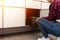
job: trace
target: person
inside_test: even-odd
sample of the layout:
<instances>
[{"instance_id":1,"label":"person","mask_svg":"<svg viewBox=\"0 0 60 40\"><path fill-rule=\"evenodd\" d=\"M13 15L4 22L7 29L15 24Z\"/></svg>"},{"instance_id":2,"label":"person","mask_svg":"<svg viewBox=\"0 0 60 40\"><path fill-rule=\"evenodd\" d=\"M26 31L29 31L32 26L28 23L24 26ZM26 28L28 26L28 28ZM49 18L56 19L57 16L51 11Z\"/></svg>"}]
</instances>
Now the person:
<instances>
[{"instance_id":1,"label":"person","mask_svg":"<svg viewBox=\"0 0 60 40\"><path fill-rule=\"evenodd\" d=\"M49 7L49 15L47 17L37 18L36 20L37 26L38 24L39 29L43 34L44 37L40 38L37 39L40 40L51 40L48 38L48 34L51 34L55 36L60 37L60 0L48 0L49 3L51 3Z\"/></svg>"}]
</instances>

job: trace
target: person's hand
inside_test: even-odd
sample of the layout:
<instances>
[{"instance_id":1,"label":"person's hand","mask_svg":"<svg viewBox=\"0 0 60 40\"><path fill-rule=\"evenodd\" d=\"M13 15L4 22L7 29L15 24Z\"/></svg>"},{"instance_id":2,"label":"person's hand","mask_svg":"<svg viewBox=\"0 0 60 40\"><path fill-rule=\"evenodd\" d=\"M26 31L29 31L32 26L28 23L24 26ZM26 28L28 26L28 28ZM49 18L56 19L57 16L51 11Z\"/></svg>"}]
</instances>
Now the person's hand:
<instances>
[{"instance_id":1,"label":"person's hand","mask_svg":"<svg viewBox=\"0 0 60 40\"><path fill-rule=\"evenodd\" d=\"M41 18L40 17L35 20L37 21Z\"/></svg>"}]
</instances>

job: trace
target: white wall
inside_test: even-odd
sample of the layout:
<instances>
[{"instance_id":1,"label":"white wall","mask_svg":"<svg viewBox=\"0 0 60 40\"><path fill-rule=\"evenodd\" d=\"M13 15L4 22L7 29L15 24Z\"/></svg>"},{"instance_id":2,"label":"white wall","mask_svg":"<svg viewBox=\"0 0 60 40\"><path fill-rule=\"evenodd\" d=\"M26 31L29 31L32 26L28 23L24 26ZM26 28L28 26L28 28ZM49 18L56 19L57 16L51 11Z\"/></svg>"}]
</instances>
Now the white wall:
<instances>
[{"instance_id":1,"label":"white wall","mask_svg":"<svg viewBox=\"0 0 60 40\"><path fill-rule=\"evenodd\" d=\"M40 9L41 7L41 2L30 0L26 0L26 8L31 8Z\"/></svg>"},{"instance_id":2,"label":"white wall","mask_svg":"<svg viewBox=\"0 0 60 40\"><path fill-rule=\"evenodd\" d=\"M36 0L34 1L38 1L41 2L39 1L49 2L46 0Z\"/></svg>"},{"instance_id":3,"label":"white wall","mask_svg":"<svg viewBox=\"0 0 60 40\"><path fill-rule=\"evenodd\" d=\"M0 28L2 28L2 7L0 7Z\"/></svg>"},{"instance_id":4,"label":"white wall","mask_svg":"<svg viewBox=\"0 0 60 40\"><path fill-rule=\"evenodd\" d=\"M50 3L48 3L42 2L42 6L41 9L49 9L49 7Z\"/></svg>"},{"instance_id":5,"label":"white wall","mask_svg":"<svg viewBox=\"0 0 60 40\"><path fill-rule=\"evenodd\" d=\"M49 9L41 9L40 13L40 17L47 17L49 13Z\"/></svg>"},{"instance_id":6,"label":"white wall","mask_svg":"<svg viewBox=\"0 0 60 40\"><path fill-rule=\"evenodd\" d=\"M26 7L27 8L40 9L49 9L49 5L51 4L47 3L42 2L44 3L40 4L42 3L37 1L31 0L26 0L26 5L25 4L25 0L4 0L4 7L5 5L4 10L4 28L12 27L21 26L25 26L26 17L25 13L26 15L25 11L26 13L25 9L25 5ZM1 6L0 7L0 29L2 26L2 10ZM48 12L46 11L48 10L41 10L41 12L40 16L43 17L41 16L46 16ZM0 0L0 5L1 5L2 5L2 2ZM48 2L46 0L42 0L44 1ZM7 6L7 7L6 8L6 6Z\"/></svg>"},{"instance_id":7,"label":"white wall","mask_svg":"<svg viewBox=\"0 0 60 40\"><path fill-rule=\"evenodd\" d=\"M0 5L2 5L2 0L0 0Z\"/></svg>"},{"instance_id":8,"label":"white wall","mask_svg":"<svg viewBox=\"0 0 60 40\"><path fill-rule=\"evenodd\" d=\"M46 0L41 0L47 2L49 1Z\"/></svg>"},{"instance_id":9,"label":"white wall","mask_svg":"<svg viewBox=\"0 0 60 40\"><path fill-rule=\"evenodd\" d=\"M25 17L26 19L25 14L25 0L4 0L4 7L5 5L4 10L4 28L13 27L25 26ZM6 8L6 6L7 6L7 7Z\"/></svg>"},{"instance_id":10,"label":"white wall","mask_svg":"<svg viewBox=\"0 0 60 40\"><path fill-rule=\"evenodd\" d=\"M4 28L9 27L14 27L21 26L25 26L25 9L23 8L13 8L5 7L4 10Z\"/></svg>"},{"instance_id":11,"label":"white wall","mask_svg":"<svg viewBox=\"0 0 60 40\"><path fill-rule=\"evenodd\" d=\"M21 7L25 7L25 0L4 0L4 5L7 6L12 6Z\"/></svg>"}]
</instances>

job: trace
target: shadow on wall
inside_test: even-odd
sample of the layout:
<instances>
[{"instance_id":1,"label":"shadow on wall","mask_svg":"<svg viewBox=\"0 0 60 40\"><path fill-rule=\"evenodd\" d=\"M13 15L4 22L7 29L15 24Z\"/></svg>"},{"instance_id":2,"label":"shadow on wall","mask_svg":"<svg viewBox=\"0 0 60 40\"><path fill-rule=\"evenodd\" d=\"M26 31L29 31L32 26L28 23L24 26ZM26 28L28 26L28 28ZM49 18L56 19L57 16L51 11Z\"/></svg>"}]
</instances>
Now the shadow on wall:
<instances>
[{"instance_id":1,"label":"shadow on wall","mask_svg":"<svg viewBox=\"0 0 60 40\"><path fill-rule=\"evenodd\" d=\"M35 18L40 16L40 9L38 9L26 8L26 25L31 25L32 23L32 17Z\"/></svg>"}]
</instances>

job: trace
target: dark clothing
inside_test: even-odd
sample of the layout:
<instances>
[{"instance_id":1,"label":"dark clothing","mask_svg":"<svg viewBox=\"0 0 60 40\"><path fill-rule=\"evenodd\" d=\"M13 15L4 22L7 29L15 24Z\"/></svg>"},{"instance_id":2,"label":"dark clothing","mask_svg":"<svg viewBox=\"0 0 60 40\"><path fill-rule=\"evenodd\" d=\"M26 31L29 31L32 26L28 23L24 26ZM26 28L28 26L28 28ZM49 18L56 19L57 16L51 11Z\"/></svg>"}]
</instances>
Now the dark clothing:
<instances>
[{"instance_id":1,"label":"dark clothing","mask_svg":"<svg viewBox=\"0 0 60 40\"><path fill-rule=\"evenodd\" d=\"M56 1L52 2L49 8L49 13L48 17L43 17L46 19L50 21L53 21L57 19L60 19L60 1L58 0L54 0Z\"/></svg>"}]
</instances>

